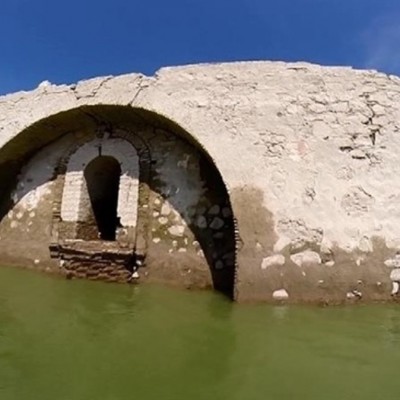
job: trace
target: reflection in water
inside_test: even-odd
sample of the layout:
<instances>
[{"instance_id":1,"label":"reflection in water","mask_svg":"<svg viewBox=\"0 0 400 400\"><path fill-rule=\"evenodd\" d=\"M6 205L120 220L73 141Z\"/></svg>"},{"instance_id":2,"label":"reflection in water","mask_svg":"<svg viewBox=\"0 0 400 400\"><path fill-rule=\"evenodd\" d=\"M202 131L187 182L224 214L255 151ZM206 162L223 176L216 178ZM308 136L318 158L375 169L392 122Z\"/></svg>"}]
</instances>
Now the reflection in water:
<instances>
[{"instance_id":1,"label":"reflection in water","mask_svg":"<svg viewBox=\"0 0 400 400\"><path fill-rule=\"evenodd\" d=\"M397 398L399 389L397 371L400 360L400 310L393 306L334 307L330 308L302 307L275 307L263 305L237 305L214 293L178 291L154 286L131 286L64 280L20 270L0 268L0 399L52 399L131 399L137 396L141 399L223 399L236 400L281 399L356 399Z\"/></svg>"},{"instance_id":2,"label":"reflection in water","mask_svg":"<svg viewBox=\"0 0 400 400\"><path fill-rule=\"evenodd\" d=\"M284 320L288 315L289 310L289 306L285 305L280 305L273 307L271 310L273 317L274 317L278 320Z\"/></svg>"},{"instance_id":3,"label":"reflection in water","mask_svg":"<svg viewBox=\"0 0 400 400\"><path fill-rule=\"evenodd\" d=\"M178 393L175 393L176 397L170 398L183 398L190 399L195 398L223 400L230 397L230 391L229 386L226 381L231 372L231 360L235 350L235 331L232 322L232 314L233 304L221 296L211 295L204 299L203 311L204 315L197 320L195 316L188 319L188 326L191 329L187 331L190 352L189 350L186 354L186 358L182 366L181 378L183 382L193 382L189 385L185 383L181 385L182 390Z\"/></svg>"},{"instance_id":4,"label":"reflection in water","mask_svg":"<svg viewBox=\"0 0 400 400\"><path fill-rule=\"evenodd\" d=\"M388 307L385 311L382 316L382 320L380 323L380 327L383 332L383 341L389 346L400 346L400 324L399 311L397 307Z\"/></svg>"}]
</instances>

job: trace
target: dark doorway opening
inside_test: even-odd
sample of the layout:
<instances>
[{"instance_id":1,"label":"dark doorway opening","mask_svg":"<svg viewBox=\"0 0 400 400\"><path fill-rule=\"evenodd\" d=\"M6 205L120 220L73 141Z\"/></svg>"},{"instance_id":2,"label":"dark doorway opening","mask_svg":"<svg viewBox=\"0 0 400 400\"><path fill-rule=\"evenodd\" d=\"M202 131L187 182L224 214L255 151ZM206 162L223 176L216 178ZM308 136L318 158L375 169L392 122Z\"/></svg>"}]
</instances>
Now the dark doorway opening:
<instances>
[{"instance_id":1,"label":"dark doorway opening","mask_svg":"<svg viewBox=\"0 0 400 400\"><path fill-rule=\"evenodd\" d=\"M107 156L99 156L90 162L85 169L84 174L88 190L90 200L99 235L99 239L103 240L112 241L116 240L116 230L119 224L117 213L118 197L121 169L119 162L115 158Z\"/></svg>"}]
</instances>

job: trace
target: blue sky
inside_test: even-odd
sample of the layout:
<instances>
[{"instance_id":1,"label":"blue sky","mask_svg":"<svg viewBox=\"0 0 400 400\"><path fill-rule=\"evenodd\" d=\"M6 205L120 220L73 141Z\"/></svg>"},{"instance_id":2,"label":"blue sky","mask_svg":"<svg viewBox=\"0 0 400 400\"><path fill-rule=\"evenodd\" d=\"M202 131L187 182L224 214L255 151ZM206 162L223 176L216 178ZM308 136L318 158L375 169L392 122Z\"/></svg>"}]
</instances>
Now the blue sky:
<instances>
[{"instance_id":1,"label":"blue sky","mask_svg":"<svg viewBox=\"0 0 400 400\"><path fill-rule=\"evenodd\" d=\"M55 83L70 83L90 77L135 72L151 74L163 66L193 63L244 60L261 60L307 61L327 65L350 65L360 68L371 68L400 75L400 0L139 0L0 0L0 93L32 89L45 79Z\"/></svg>"}]
</instances>

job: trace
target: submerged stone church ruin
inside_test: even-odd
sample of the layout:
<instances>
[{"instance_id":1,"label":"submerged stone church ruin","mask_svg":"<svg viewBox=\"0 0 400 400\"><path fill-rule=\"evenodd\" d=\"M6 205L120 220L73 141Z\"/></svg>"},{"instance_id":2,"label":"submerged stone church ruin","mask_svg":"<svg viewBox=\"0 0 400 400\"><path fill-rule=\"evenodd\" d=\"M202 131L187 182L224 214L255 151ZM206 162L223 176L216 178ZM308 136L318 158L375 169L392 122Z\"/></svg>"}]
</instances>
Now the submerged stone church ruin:
<instances>
[{"instance_id":1,"label":"submerged stone church ruin","mask_svg":"<svg viewBox=\"0 0 400 400\"><path fill-rule=\"evenodd\" d=\"M324 67L301 63L243 62L234 63L163 68L152 77L136 74L91 79L72 85L54 85L46 81L30 92L21 92L0 97L0 264L25 266L62 274L67 277L120 282L162 282L189 288L212 287L238 301L336 302L391 299L398 295L400 278L400 177L400 78L371 71L361 71L338 67Z\"/></svg>"}]
</instances>

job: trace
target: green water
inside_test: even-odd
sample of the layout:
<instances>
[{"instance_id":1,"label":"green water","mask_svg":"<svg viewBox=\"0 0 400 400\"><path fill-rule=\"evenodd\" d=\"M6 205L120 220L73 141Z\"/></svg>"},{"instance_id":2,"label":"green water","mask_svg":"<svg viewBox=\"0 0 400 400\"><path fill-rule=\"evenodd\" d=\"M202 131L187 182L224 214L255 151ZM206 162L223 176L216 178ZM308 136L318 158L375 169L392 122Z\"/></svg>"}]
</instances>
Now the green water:
<instances>
[{"instance_id":1,"label":"green water","mask_svg":"<svg viewBox=\"0 0 400 400\"><path fill-rule=\"evenodd\" d=\"M400 308L393 306L367 306L339 308L293 307L233 304L214 293L181 291L151 286L130 286L65 280L23 270L0 268L0 400L50 400L172 399L238 399L242 400L265 399L293 400L332 399L394 400L400 398Z\"/></svg>"}]
</instances>

